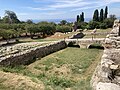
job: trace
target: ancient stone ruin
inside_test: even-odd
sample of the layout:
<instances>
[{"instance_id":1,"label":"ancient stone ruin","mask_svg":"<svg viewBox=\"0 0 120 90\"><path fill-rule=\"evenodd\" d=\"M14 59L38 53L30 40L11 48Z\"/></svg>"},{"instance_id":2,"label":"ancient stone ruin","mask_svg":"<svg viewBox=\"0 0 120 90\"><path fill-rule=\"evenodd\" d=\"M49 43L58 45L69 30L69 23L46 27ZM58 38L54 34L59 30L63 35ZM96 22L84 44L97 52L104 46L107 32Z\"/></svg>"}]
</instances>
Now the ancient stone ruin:
<instances>
[{"instance_id":1,"label":"ancient stone ruin","mask_svg":"<svg viewBox=\"0 0 120 90\"><path fill-rule=\"evenodd\" d=\"M58 41L48 44L41 46L41 43L37 42L34 42L33 44L33 41L30 45L30 42L27 46L27 43L13 46L5 48L6 47L1 47L2 50L3 48L2 52L0 50L0 53L3 53L1 54L0 59L0 66L9 66L24 65L29 64L33 62L38 58L41 58L50 54L54 52L58 51L67 47L67 45L65 41L63 39L62 41Z\"/></svg>"},{"instance_id":2,"label":"ancient stone ruin","mask_svg":"<svg viewBox=\"0 0 120 90\"><path fill-rule=\"evenodd\" d=\"M91 85L93 89L94 90L120 90L120 31L119 33L120 29L120 22L119 20L115 20L114 24L113 29L109 35L107 35L104 45L105 49L103 53L103 55L101 59L101 64L100 62L96 69L93 76L91 81Z\"/></svg>"}]
</instances>

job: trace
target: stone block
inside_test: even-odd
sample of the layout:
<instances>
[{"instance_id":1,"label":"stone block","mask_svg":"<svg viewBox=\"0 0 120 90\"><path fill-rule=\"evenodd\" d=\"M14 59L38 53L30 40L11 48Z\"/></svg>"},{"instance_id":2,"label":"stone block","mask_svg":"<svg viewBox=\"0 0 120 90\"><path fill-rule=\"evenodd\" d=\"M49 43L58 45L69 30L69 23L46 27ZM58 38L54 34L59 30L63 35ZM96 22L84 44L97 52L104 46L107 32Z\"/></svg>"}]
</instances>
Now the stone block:
<instances>
[{"instance_id":1,"label":"stone block","mask_svg":"<svg viewBox=\"0 0 120 90\"><path fill-rule=\"evenodd\" d=\"M120 90L120 86L116 84L112 83L105 83L99 82L97 85L96 90Z\"/></svg>"}]
</instances>

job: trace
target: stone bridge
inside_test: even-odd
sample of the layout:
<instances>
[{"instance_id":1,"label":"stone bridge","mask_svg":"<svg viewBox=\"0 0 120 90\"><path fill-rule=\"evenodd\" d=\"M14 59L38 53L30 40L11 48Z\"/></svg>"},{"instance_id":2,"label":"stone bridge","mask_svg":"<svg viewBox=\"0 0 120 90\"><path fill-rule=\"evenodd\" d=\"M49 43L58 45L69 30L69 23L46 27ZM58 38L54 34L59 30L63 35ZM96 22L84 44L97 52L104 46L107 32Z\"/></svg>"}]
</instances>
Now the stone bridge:
<instances>
[{"instance_id":1,"label":"stone bridge","mask_svg":"<svg viewBox=\"0 0 120 90\"><path fill-rule=\"evenodd\" d=\"M68 45L72 44L75 45L79 45L81 49L82 48L89 48L90 45L95 44L99 44L104 47L104 44L103 46L105 39L106 38L96 38L94 39L90 38L87 38L83 39L65 39L65 41L67 44Z\"/></svg>"}]
</instances>

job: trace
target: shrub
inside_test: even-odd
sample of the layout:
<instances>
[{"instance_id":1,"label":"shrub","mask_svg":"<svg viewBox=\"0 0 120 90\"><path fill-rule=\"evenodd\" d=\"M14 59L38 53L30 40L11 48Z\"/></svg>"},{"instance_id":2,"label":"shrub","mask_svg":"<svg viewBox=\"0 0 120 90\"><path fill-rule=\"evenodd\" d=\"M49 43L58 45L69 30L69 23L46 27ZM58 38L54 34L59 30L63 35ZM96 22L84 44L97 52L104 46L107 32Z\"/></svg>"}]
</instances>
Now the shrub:
<instances>
[{"instance_id":1,"label":"shrub","mask_svg":"<svg viewBox=\"0 0 120 90\"><path fill-rule=\"evenodd\" d=\"M71 32L72 30L73 29L69 26L65 26L67 25L59 26L59 24L56 28L56 31L59 32L66 33L67 32Z\"/></svg>"},{"instance_id":2,"label":"shrub","mask_svg":"<svg viewBox=\"0 0 120 90\"><path fill-rule=\"evenodd\" d=\"M87 24L89 23L83 22L78 22L77 25L77 29L86 29L87 28Z\"/></svg>"},{"instance_id":3,"label":"shrub","mask_svg":"<svg viewBox=\"0 0 120 90\"><path fill-rule=\"evenodd\" d=\"M91 20L88 24L88 29L91 29L100 28L100 22L92 21Z\"/></svg>"},{"instance_id":4,"label":"shrub","mask_svg":"<svg viewBox=\"0 0 120 90\"><path fill-rule=\"evenodd\" d=\"M15 31L11 29L12 30L0 30L0 37L4 37L2 38L4 39L8 42L6 43L9 43L9 39L13 37L15 35Z\"/></svg>"},{"instance_id":5,"label":"shrub","mask_svg":"<svg viewBox=\"0 0 120 90\"><path fill-rule=\"evenodd\" d=\"M112 28L113 24L114 24L114 20L113 20L109 18L108 18L103 21L106 25L107 28Z\"/></svg>"},{"instance_id":6,"label":"shrub","mask_svg":"<svg viewBox=\"0 0 120 90\"><path fill-rule=\"evenodd\" d=\"M102 29L106 29L107 27L106 23L100 23L100 28Z\"/></svg>"}]
</instances>

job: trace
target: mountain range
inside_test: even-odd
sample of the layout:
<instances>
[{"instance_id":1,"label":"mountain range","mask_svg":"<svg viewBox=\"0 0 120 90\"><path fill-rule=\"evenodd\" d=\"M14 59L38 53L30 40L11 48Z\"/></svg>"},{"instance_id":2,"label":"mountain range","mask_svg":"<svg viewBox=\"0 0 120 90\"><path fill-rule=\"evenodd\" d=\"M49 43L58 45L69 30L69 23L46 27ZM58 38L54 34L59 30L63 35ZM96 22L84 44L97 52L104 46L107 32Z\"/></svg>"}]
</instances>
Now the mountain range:
<instances>
[{"instance_id":1,"label":"mountain range","mask_svg":"<svg viewBox=\"0 0 120 90\"><path fill-rule=\"evenodd\" d=\"M77 20L74 18L70 18L68 19L34 19L33 22L36 23L43 21L51 22L58 23L63 20L66 20L68 22L75 22ZM91 19L92 18L87 18L86 17L85 22L89 22Z\"/></svg>"}]
</instances>

